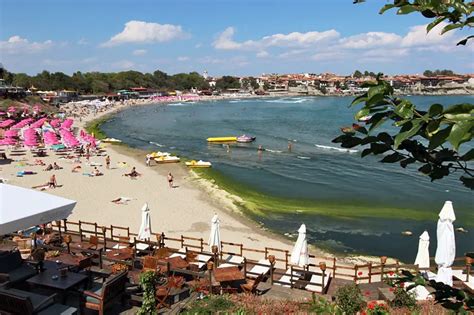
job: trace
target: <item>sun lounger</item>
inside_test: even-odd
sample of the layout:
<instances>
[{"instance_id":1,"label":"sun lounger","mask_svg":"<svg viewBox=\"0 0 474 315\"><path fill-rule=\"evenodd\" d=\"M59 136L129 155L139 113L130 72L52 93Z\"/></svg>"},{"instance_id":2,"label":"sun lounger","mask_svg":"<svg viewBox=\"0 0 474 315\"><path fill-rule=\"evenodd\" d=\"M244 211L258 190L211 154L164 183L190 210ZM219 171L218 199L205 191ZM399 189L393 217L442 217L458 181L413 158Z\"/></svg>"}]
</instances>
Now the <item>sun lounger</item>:
<instances>
[{"instance_id":1,"label":"sun lounger","mask_svg":"<svg viewBox=\"0 0 474 315\"><path fill-rule=\"evenodd\" d=\"M258 261L258 265L255 265L248 273L248 277L252 278L256 278L260 275L267 275L265 274L269 273L271 264L270 263L267 259L261 259Z\"/></svg>"},{"instance_id":2,"label":"sun lounger","mask_svg":"<svg viewBox=\"0 0 474 315\"><path fill-rule=\"evenodd\" d=\"M322 293L326 292L332 275L331 272L326 272L324 279L324 284L323 282L322 275L318 275L314 274L311 276L310 283L305 286L306 290L318 293ZM317 285L317 284L321 284L322 285Z\"/></svg>"},{"instance_id":3,"label":"sun lounger","mask_svg":"<svg viewBox=\"0 0 474 315\"><path fill-rule=\"evenodd\" d=\"M413 293L417 301L424 301L434 297L430 294L430 293L425 287L421 285L417 285L417 286L409 290L408 292ZM405 284L405 288L409 287L409 286L415 284L412 282L406 282Z\"/></svg>"},{"instance_id":4,"label":"sun lounger","mask_svg":"<svg viewBox=\"0 0 474 315\"><path fill-rule=\"evenodd\" d=\"M293 270L293 278L292 275L291 268L290 267L285 273L275 284L278 285L285 287L289 287L291 286L291 282L292 280L294 281L300 278L302 275L301 273Z\"/></svg>"},{"instance_id":5,"label":"sun lounger","mask_svg":"<svg viewBox=\"0 0 474 315\"><path fill-rule=\"evenodd\" d=\"M180 248L177 253L172 253L174 254L170 255L170 258L176 257L180 257L184 259L186 258L186 249L184 248Z\"/></svg>"},{"instance_id":6,"label":"sun lounger","mask_svg":"<svg viewBox=\"0 0 474 315\"><path fill-rule=\"evenodd\" d=\"M437 275L434 273L430 271L428 271L426 272L424 277L428 280L435 280Z\"/></svg>"},{"instance_id":7,"label":"sun lounger","mask_svg":"<svg viewBox=\"0 0 474 315\"><path fill-rule=\"evenodd\" d=\"M464 286L465 286L471 290L474 291L474 275L469 275L469 279L467 276L468 276L467 273L464 272L467 270L453 270L453 277L463 282Z\"/></svg>"},{"instance_id":8,"label":"sun lounger","mask_svg":"<svg viewBox=\"0 0 474 315\"><path fill-rule=\"evenodd\" d=\"M190 263L198 266L198 269L202 269L207 263L208 262L211 260L212 256L209 255L199 254L194 258L194 262Z\"/></svg>"},{"instance_id":9,"label":"sun lounger","mask_svg":"<svg viewBox=\"0 0 474 315\"><path fill-rule=\"evenodd\" d=\"M244 257L240 256L233 255L229 255L224 261L224 263L229 263L227 264L235 266L243 264L244 260Z\"/></svg>"}]
</instances>

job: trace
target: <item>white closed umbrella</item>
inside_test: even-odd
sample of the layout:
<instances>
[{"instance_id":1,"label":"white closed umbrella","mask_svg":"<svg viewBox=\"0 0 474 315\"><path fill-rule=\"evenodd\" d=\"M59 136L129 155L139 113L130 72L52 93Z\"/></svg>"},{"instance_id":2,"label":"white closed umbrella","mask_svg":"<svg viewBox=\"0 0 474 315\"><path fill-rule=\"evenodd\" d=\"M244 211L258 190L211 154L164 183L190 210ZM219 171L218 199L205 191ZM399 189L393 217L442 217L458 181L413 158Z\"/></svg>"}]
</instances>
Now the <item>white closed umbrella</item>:
<instances>
[{"instance_id":1,"label":"white closed umbrella","mask_svg":"<svg viewBox=\"0 0 474 315\"><path fill-rule=\"evenodd\" d=\"M218 251L221 252L221 245L219 221L217 214L215 215L214 215L211 221L211 230L208 242L209 244L210 251L212 251L212 246L214 246L214 245L218 247Z\"/></svg>"},{"instance_id":2,"label":"white closed umbrella","mask_svg":"<svg viewBox=\"0 0 474 315\"><path fill-rule=\"evenodd\" d=\"M151 222L150 211L147 203L145 203L142 208L142 216L141 225L139 230L138 239L141 240L146 240L151 238Z\"/></svg>"},{"instance_id":3,"label":"white closed umbrella","mask_svg":"<svg viewBox=\"0 0 474 315\"><path fill-rule=\"evenodd\" d=\"M429 243L430 238L428 233L429 232L425 231L420 235L419 239L419 243L417 255L415 261L414 265L418 265L419 268L428 268L430 267L429 246L430 241Z\"/></svg>"},{"instance_id":4,"label":"white closed umbrella","mask_svg":"<svg viewBox=\"0 0 474 315\"><path fill-rule=\"evenodd\" d=\"M295 265L297 265L303 267L309 264L309 256L307 240L306 233L306 228L305 224L302 224L299 229L298 232L298 237L292 252L290 262Z\"/></svg>"},{"instance_id":5,"label":"white closed umbrella","mask_svg":"<svg viewBox=\"0 0 474 315\"><path fill-rule=\"evenodd\" d=\"M455 244L455 239L453 223L456 220L455 216L453 206L451 201L446 201L441 211L440 210L437 226L437 246L435 258L435 261L438 266L438 271L435 281L443 283L452 287L452 271L451 266L455 258L456 251Z\"/></svg>"}]
</instances>

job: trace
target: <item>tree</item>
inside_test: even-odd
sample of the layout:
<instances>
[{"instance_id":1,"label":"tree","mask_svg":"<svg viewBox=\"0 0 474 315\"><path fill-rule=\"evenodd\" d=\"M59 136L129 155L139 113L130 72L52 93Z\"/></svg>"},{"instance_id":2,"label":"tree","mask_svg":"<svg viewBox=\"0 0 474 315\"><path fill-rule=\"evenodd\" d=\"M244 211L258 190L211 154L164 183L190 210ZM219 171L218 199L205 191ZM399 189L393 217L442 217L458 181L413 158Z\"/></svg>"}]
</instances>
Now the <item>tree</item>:
<instances>
[{"instance_id":1,"label":"tree","mask_svg":"<svg viewBox=\"0 0 474 315\"><path fill-rule=\"evenodd\" d=\"M357 70L353 73L353 77L356 78L360 78L362 77L362 73L358 70Z\"/></svg>"},{"instance_id":2,"label":"tree","mask_svg":"<svg viewBox=\"0 0 474 315\"><path fill-rule=\"evenodd\" d=\"M349 148L360 146L368 146L362 152L362 156L385 154L380 162L387 163L398 163L404 168L411 164L418 164L418 171L430 177L432 181L451 175L455 172L461 173L460 180L466 187L474 190L474 170L470 164L474 159L474 149L467 149L465 144L472 141L472 137L474 133L474 104L458 104L445 108L440 104L432 104L428 110L421 110L408 100L393 96L393 89L388 82L381 80L381 73L374 82L368 82L363 86L368 88L367 92L354 99L352 106L362 103L362 108L356 113L356 119L371 115L364 128L358 124L353 124L353 132L344 134L334 139L333 142L340 143L342 147ZM398 14L405 14L417 11L430 18L436 19L426 27L428 32L436 25L446 20L448 25L443 28L443 33L464 26L471 26L473 19L472 14L474 7L459 0L442 1L434 0L418 1L394 0L392 4L385 5L380 12L382 13L391 8L398 8ZM374 134L381 126L391 121L393 126L398 129L397 133L382 132ZM466 42L473 36L465 38ZM463 41L457 44L464 45Z\"/></svg>"},{"instance_id":3,"label":"tree","mask_svg":"<svg viewBox=\"0 0 474 315\"><path fill-rule=\"evenodd\" d=\"M239 78L234 77L230 76L222 76L224 77L220 78L216 81L216 88L220 90L235 89L239 89L240 87L240 83Z\"/></svg>"},{"instance_id":4,"label":"tree","mask_svg":"<svg viewBox=\"0 0 474 315\"><path fill-rule=\"evenodd\" d=\"M423 73L424 76L429 77L433 77L434 75L433 71L429 70L425 70Z\"/></svg>"}]
</instances>

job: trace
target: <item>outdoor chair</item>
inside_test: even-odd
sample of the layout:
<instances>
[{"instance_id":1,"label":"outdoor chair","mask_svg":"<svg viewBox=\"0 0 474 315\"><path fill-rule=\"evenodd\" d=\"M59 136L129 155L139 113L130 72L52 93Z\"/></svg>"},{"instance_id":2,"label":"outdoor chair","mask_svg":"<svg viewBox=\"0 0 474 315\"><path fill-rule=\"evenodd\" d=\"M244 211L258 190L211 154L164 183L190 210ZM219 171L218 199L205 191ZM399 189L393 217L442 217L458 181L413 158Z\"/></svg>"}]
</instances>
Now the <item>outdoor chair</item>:
<instances>
[{"instance_id":1,"label":"outdoor chair","mask_svg":"<svg viewBox=\"0 0 474 315\"><path fill-rule=\"evenodd\" d=\"M460 270L453 270L453 277L458 280L462 282L462 286L469 291L474 293L474 275L468 274L467 271L467 267L466 269Z\"/></svg>"},{"instance_id":2,"label":"outdoor chair","mask_svg":"<svg viewBox=\"0 0 474 315\"><path fill-rule=\"evenodd\" d=\"M177 251L179 252L176 252L170 255L170 258L176 257L180 257L184 259L186 258L186 252L187 252L186 248L181 248Z\"/></svg>"},{"instance_id":3,"label":"outdoor chair","mask_svg":"<svg viewBox=\"0 0 474 315\"><path fill-rule=\"evenodd\" d=\"M130 247L130 238L128 237L120 237L122 236L118 237L118 243L113 246L113 249L120 249Z\"/></svg>"},{"instance_id":4,"label":"outdoor chair","mask_svg":"<svg viewBox=\"0 0 474 315\"><path fill-rule=\"evenodd\" d=\"M36 275L36 270L24 262L19 251L13 251L4 253L0 257L0 283L7 281L13 283L17 282L21 282L32 276Z\"/></svg>"},{"instance_id":5,"label":"outdoor chair","mask_svg":"<svg viewBox=\"0 0 474 315\"><path fill-rule=\"evenodd\" d=\"M99 315L103 315L106 308L112 304L118 299L123 299L124 294L125 292L126 284L128 280L127 275L127 271L124 271L106 280L101 287L97 287L87 291L83 292L85 300L84 303L84 307L87 309L97 310L99 313Z\"/></svg>"},{"instance_id":6,"label":"outdoor chair","mask_svg":"<svg viewBox=\"0 0 474 315\"><path fill-rule=\"evenodd\" d=\"M157 272L159 271L158 262L158 258L154 256L144 256L143 259L143 265L142 272L152 271L156 273Z\"/></svg>"},{"instance_id":7,"label":"outdoor chair","mask_svg":"<svg viewBox=\"0 0 474 315\"><path fill-rule=\"evenodd\" d=\"M263 274L260 274L257 278L253 279L247 279L245 284L241 284L241 289L242 289L244 293L256 294L257 292L257 288L259 284L263 279L264 278Z\"/></svg>"},{"instance_id":8,"label":"outdoor chair","mask_svg":"<svg viewBox=\"0 0 474 315\"><path fill-rule=\"evenodd\" d=\"M48 314L76 314L77 310L76 308L54 303L56 295L46 296L41 295L25 291L14 289L0 289L0 312L1 314L5 313L17 315L26 315L39 314L43 315Z\"/></svg>"}]
</instances>

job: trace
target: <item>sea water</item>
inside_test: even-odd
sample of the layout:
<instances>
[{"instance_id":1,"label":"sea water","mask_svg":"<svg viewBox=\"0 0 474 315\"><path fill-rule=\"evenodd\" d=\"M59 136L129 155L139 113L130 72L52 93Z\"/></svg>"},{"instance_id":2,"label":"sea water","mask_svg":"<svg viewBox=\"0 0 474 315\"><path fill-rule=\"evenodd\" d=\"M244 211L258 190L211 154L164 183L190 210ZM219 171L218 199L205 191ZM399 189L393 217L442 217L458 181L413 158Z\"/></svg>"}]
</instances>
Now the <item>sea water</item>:
<instances>
[{"instance_id":1,"label":"sea water","mask_svg":"<svg viewBox=\"0 0 474 315\"><path fill-rule=\"evenodd\" d=\"M131 108L117 114L101 126L108 136L120 139L130 146L151 151L169 151L193 159L211 161L215 170L250 189L289 200L306 200L330 209L354 207L354 213L347 212L342 216L327 215L321 211L317 213L296 211L285 212L266 209L264 216L252 215L254 219L282 234L295 235L300 224L305 223L308 229L308 236L311 244L340 252L396 256L408 262L414 260L418 244L418 236L427 229L431 237L430 253L433 257L436 246L436 224L437 216L445 200L453 201L457 219L454 226L467 228L468 233L457 233L457 255L474 250L474 194L458 180L460 173L433 183L427 177L420 174L415 166L402 169L399 165L385 164L378 162L382 157L360 157L360 148L343 149L330 141L341 134L340 127L349 126L354 122L354 115L358 108L349 107L353 97L282 97L187 103L172 106L160 104ZM408 98L419 108L426 109L432 102L448 105L474 101L474 96L413 96ZM257 136L256 142L249 144L233 144L228 147L221 144L207 144L206 137L238 136L243 134ZM423 215L423 220L414 220L401 211L397 216L397 209L409 209ZM383 215L363 215L364 209L375 209ZM412 237L403 236L401 232L407 230L414 232ZM263 145L265 152L257 152L258 145ZM391 211L385 217L384 211ZM287 150L290 141L291 151Z\"/></svg>"}]
</instances>

